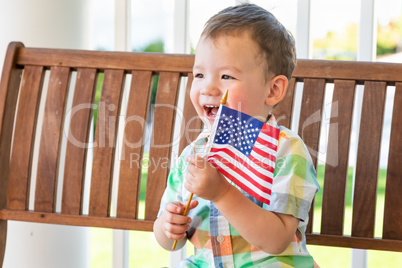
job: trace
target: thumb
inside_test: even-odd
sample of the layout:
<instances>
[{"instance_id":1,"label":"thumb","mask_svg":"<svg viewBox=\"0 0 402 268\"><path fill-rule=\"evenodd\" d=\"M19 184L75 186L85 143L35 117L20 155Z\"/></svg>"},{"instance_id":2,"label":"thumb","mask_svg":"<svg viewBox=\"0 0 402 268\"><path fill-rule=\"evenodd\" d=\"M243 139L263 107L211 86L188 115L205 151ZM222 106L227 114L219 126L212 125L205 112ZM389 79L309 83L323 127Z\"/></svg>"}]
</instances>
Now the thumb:
<instances>
[{"instance_id":1,"label":"thumb","mask_svg":"<svg viewBox=\"0 0 402 268\"><path fill-rule=\"evenodd\" d=\"M198 200L192 200L189 205L187 213L188 216L189 211L193 209L198 206L199 203ZM185 209L186 205L187 207L187 202L181 204L184 206L183 211L184 213Z\"/></svg>"},{"instance_id":2,"label":"thumb","mask_svg":"<svg viewBox=\"0 0 402 268\"><path fill-rule=\"evenodd\" d=\"M190 204L189 209L193 209L198 206L199 203L198 200L192 200Z\"/></svg>"}]
</instances>

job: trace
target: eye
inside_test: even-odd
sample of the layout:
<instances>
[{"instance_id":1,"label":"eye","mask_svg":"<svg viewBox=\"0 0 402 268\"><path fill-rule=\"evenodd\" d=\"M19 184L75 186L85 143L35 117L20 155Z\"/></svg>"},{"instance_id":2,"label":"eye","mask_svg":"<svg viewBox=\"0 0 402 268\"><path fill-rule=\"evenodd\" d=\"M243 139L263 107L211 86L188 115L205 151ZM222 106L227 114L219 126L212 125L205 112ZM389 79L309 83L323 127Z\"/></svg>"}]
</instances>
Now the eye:
<instances>
[{"instance_id":1,"label":"eye","mask_svg":"<svg viewBox=\"0 0 402 268\"><path fill-rule=\"evenodd\" d=\"M199 78L204 78L204 75L200 73L198 73L194 75L194 77Z\"/></svg>"},{"instance_id":2,"label":"eye","mask_svg":"<svg viewBox=\"0 0 402 268\"><path fill-rule=\"evenodd\" d=\"M227 80L232 79L236 79L234 77L227 75L222 75L222 77L220 78Z\"/></svg>"}]
</instances>

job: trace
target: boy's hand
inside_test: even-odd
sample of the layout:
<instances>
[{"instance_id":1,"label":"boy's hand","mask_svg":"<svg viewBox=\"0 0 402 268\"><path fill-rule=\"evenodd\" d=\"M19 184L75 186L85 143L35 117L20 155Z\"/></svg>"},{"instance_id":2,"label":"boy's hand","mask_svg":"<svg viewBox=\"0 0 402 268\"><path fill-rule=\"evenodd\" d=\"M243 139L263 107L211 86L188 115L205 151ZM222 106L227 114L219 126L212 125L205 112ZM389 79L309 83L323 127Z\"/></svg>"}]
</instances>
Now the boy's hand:
<instances>
[{"instance_id":1,"label":"boy's hand","mask_svg":"<svg viewBox=\"0 0 402 268\"><path fill-rule=\"evenodd\" d=\"M185 159L190 163L188 167L188 172L185 178L186 180L184 185L187 190L204 199L214 202L218 201L228 190L231 186L224 176L210 163L204 158L199 156L191 155Z\"/></svg>"},{"instance_id":2,"label":"boy's hand","mask_svg":"<svg viewBox=\"0 0 402 268\"><path fill-rule=\"evenodd\" d=\"M187 216L183 216L184 211L187 204L187 200L186 202L171 202L166 205L165 209L162 214L159 218L161 223L162 230L166 237L173 240L178 240L186 236L186 232L190 227L189 223L191 223L191 218ZM195 208L198 204L198 200L192 200L190 204L189 210Z\"/></svg>"}]
</instances>

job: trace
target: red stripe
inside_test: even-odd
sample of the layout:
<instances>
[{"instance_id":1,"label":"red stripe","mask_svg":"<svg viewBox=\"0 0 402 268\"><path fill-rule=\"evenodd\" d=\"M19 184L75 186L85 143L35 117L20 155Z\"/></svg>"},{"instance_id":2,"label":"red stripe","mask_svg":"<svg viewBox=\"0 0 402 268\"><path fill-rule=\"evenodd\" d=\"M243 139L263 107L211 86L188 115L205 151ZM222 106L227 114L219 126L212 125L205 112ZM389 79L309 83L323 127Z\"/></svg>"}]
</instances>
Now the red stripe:
<instances>
[{"instance_id":1,"label":"red stripe","mask_svg":"<svg viewBox=\"0 0 402 268\"><path fill-rule=\"evenodd\" d=\"M262 127L260 132L261 132L277 140L279 139L279 136L280 132L279 128L274 127L269 125L265 123Z\"/></svg>"},{"instance_id":2,"label":"red stripe","mask_svg":"<svg viewBox=\"0 0 402 268\"><path fill-rule=\"evenodd\" d=\"M261 163L262 166L259 167L261 167L268 171L272 173L274 173L274 167L271 166L267 163L260 162L261 161L250 154L249 158L253 163L257 162L257 161ZM273 161L275 164L275 157Z\"/></svg>"},{"instance_id":3,"label":"red stripe","mask_svg":"<svg viewBox=\"0 0 402 268\"><path fill-rule=\"evenodd\" d=\"M218 161L232 170L243 178L248 181L252 184L257 188L266 193L270 194L270 189L260 184L247 174L235 165L234 165L229 161L218 154L214 154L216 155L211 155L208 159L208 160L213 159ZM259 173L261 175L257 175L255 176L265 181L270 184L272 184L272 180L269 176L263 175ZM249 169L251 169L247 166L244 166L244 168Z\"/></svg>"},{"instance_id":4,"label":"red stripe","mask_svg":"<svg viewBox=\"0 0 402 268\"><path fill-rule=\"evenodd\" d=\"M256 143L262 144L262 145L267 147L275 151L277 151L277 145L274 144L266 140L259 136L258 136L256 140Z\"/></svg>"},{"instance_id":5,"label":"red stripe","mask_svg":"<svg viewBox=\"0 0 402 268\"><path fill-rule=\"evenodd\" d=\"M275 156L268 153L267 152L257 148L255 145L252 150L253 151L254 151L263 157L270 160L274 162L276 161L276 157ZM265 165L264 163L261 164ZM250 155L251 157L251 154Z\"/></svg>"},{"instance_id":6,"label":"red stripe","mask_svg":"<svg viewBox=\"0 0 402 268\"><path fill-rule=\"evenodd\" d=\"M212 161L210 161L225 177L229 179L246 192L258 200L269 205L270 204L270 200L263 197L258 194L249 188L236 178L231 175L223 169L218 166L214 161L216 160L212 159Z\"/></svg>"},{"instance_id":7,"label":"red stripe","mask_svg":"<svg viewBox=\"0 0 402 268\"><path fill-rule=\"evenodd\" d=\"M266 176L254 168L245 161L240 157L235 154L231 149L230 151L230 145L227 146L229 147L221 148L216 148L212 147L211 149L211 153L209 157L214 153L223 152L227 154L233 159L239 163L241 164L239 165L248 169L257 176ZM249 157L249 160L256 165L264 169L266 169L267 164L262 162L258 159L253 157ZM268 169L272 174L274 170L270 167L270 168L272 169ZM227 162L229 161L225 159L226 163Z\"/></svg>"}]
</instances>

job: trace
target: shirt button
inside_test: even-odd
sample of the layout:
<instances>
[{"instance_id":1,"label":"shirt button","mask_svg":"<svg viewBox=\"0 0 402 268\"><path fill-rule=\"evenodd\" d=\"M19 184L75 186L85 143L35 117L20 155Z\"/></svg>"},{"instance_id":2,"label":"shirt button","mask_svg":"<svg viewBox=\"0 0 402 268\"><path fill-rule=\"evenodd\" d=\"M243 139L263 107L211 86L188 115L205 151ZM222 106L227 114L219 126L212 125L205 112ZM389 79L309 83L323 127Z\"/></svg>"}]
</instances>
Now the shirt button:
<instances>
[{"instance_id":1,"label":"shirt button","mask_svg":"<svg viewBox=\"0 0 402 268\"><path fill-rule=\"evenodd\" d=\"M219 243L223 243L224 239L225 239L223 235L219 235L217 238L217 240Z\"/></svg>"}]
</instances>

